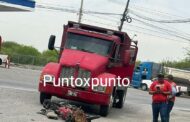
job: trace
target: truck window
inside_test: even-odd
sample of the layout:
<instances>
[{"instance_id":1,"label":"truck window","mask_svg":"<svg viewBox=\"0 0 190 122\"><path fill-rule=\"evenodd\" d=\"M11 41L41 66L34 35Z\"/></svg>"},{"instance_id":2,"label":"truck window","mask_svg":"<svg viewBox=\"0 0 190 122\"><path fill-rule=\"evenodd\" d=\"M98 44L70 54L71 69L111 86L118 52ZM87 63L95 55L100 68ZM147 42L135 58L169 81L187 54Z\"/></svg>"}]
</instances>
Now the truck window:
<instances>
[{"instance_id":1,"label":"truck window","mask_svg":"<svg viewBox=\"0 0 190 122\"><path fill-rule=\"evenodd\" d=\"M79 50L87 52L99 54L105 56L109 55L111 51L112 45L113 47L113 42L110 40L108 40L97 38L84 35L81 35L73 33L68 33L67 35L67 39L66 43L65 48L70 49Z\"/></svg>"},{"instance_id":2,"label":"truck window","mask_svg":"<svg viewBox=\"0 0 190 122\"><path fill-rule=\"evenodd\" d=\"M140 71L140 67L138 65L135 70L135 72L139 72Z\"/></svg>"}]
</instances>

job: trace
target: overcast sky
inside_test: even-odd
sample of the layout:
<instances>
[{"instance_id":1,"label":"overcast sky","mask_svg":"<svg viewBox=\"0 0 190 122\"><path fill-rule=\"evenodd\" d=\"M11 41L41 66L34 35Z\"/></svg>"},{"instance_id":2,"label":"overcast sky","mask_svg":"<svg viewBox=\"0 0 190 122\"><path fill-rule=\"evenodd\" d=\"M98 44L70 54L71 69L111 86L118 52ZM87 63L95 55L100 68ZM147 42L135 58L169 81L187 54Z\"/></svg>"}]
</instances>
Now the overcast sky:
<instances>
[{"instance_id":1,"label":"overcast sky","mask_svg":"<svg viewBox=\"0 0 190 122\"><path fill-rule=\"evenodd\" d=\"M56 45L59 46L61 41L61 38L63 30L63 24L66 24L68 20L77 21L78 17L77 13L71 13L53 10L44 9L40 8L35 8L34 12L0 12L0 34L5 41L15 41L19 43L28 45L33 46L42 51L47 49L48 39L51 34L56 35ZM186 40L190 38L190 23L180 24L161 24L147 21L142 19L142 21L167 29L167 30L176 31L181 34L180 36L188 38L185 40L175 36L179 34L174 34L170 36L165 32L161 30L156 30L145 25L137 21L133 20L132 23L125 23L123 30L127 32L131 38L135 34L138 36L133 39L138 40L139 44L139 48L138 59L142 61L154 61L158 62L164 60L179 60L184 58L186 53L184 48L190 48L190 41ZM190 1L188 0L131 0L129 8L142 16L149 17L156 19L163 19L167 20L176 19L183 19L190 18L190 13L189 9ZM84 10L89 10L93 11L106 12L117 13L122 14L127 0L84 0ZM96 15L90 14L84 14L82 21L84 23L111 28L112 29L117 29L121 16ZM48 6L78 10L80 6L80 0L36 0L37 4ZM129 13L129 16L139 18Z\"/></svg>"}]
</instances>

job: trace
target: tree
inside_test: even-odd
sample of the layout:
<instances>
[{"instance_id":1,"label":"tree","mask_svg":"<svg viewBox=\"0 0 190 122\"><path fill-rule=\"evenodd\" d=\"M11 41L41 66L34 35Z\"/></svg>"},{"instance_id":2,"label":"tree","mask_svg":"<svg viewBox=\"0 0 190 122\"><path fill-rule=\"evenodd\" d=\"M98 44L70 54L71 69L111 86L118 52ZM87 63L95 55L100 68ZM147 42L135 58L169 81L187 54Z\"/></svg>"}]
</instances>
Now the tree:
<instances>
[{"instance_id":1,"label":"tree","mask_svg":"<svg viewBox=\"0 0 190 122\"><path fill-rule=\"evenodd\" d=\"M42 52L42 57L47 58L48 62L57 62L58 58L58 55L56 51L46 50Z\"/></svg>"},{"instance_id":2,"label":"tree","mask_svg":"<svg viewBox=\"0 0 190 122\"><path fill-rule=\"evenodd\" d=\"M35 48L31 46L22 45L15 42L9 41L5 41L7 42L3 42L2 47L2 51L1 53L9 55L11 57L11 61L15 63L23 64L38 65L44 65L48 63L49 62L57 62L58 57L58 53L57 55L56 51L52 51L48 50L44 51L41 53Z\"/></svg>"},{"instance_id":3,"label":"tree","mask_svg":"<svg viewBox=\"0 0 190 122\"><path fill-rule=\"evenodd\" d=\"M11 56L15 54L20 55L25 55L36 56L40 56L41 54L37 49L31 46L27 46L16 43L17 42L5 41L7 42L3 42L2 47L2 53L7 54Z\"/></svg>"}]
</instances>

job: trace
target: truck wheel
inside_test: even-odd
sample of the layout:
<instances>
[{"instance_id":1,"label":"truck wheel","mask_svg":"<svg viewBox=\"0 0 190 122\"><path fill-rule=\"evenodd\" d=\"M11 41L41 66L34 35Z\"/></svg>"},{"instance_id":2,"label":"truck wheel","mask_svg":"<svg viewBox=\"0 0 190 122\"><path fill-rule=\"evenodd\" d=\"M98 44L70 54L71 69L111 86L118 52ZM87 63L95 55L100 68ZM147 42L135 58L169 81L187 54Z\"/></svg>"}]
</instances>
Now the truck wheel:
<instances>
[{"instance_id":1,"label":"truck wheel","mask_svg":"<svg viewBox=\"0 0 190 122\"><path fill-rule=\"evenodd\" d=\"M0 65L2 65L2 59L0 59Z\"/></svg>"},{"instance_id":2,"label":"truck wheel","mask_svg":"<svg viewBox=\"0 0 190 122\"><path fill-rule=\"evenodd\" d=\"M100 108L100 112L99 113L100 115L105 117L106 116L108 115L109 109L109 105L101 105Z\"/></svg>"},{"instance_id":3,"label":"truck wheel","mask_svg":"<svg viewBox=\"0 0 190 122\"><path fill-rule=\"evenodd\" d=\"M102 116L104 116L104 117L108 115L110 109L113 105L113 96L111 94L110 99L109 105L102 105L100 106L100 110L99 114Z\"/></svg>"},{"instance_id":4,"label":"truck wheel","mask_svg":"<svg viewBox=\"0 0 190 122\"><path fill-rule=\"evenodd\" d=\"M142 90L145 91L148 89L147 85L146 84L142 84L141 87Z\"/></svg>"},{"instance_id":5,"label":"truck wheel","mask_svg":"<svg viewBox=\"0 0 190 122\"><path fill-rule=\"evenodd\" d=\"M44 100L49 99L51 99L52 96L49 94L41 92L40 95L40 103L43 104Z\"/></svg>"},{"instance_id":6,"label":"truck wheel","mask_svg":"<svg viewBox=\"0 0 190 122\"><path fill-rule=\"evenodd\" d=\"M190 91L188 91L188 96L190 96Z\"/></svg>"},{"instance_id":7,"label":"truck wheel","mask_svg":"<svg viewBox=\"0 0 190 122\"><path fill-rule=\"evenodd\" d=\"M117 91L117 96L119 100L116 104L115 102L115 107L118 108L122 108L124 104L126 96L126 92L122 90L118 90L120 91Z\"/></svg>"}]
</instances>

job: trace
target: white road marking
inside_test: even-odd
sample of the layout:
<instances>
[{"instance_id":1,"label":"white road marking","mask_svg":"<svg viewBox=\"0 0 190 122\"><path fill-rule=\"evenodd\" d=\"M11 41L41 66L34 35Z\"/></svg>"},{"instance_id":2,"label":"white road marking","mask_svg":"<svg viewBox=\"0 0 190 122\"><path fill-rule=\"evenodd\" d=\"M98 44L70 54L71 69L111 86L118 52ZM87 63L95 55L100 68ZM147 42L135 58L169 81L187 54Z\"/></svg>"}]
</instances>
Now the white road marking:
<instances>
[{"instance_id":1,"label":"white road marking","mask_svg":"<svg viewBox=\"0 0 190 122\"><path fill-rule=\"evenodd\" d=\"M184 111L189 111L190 113L190 109L186 108L176 107L174 107L174 109Z\"/></svg>"},{"instance_id":2,"label":"white road marking","mask_svg":"<svg viewBox=\"0 0 190 122\"><path fill-rule=\"evenodd\" d=\"M16 87L8 86L0 85L0 88L12 89L17 90L31 92L38 92L38 90L36 89L28 88Z\"/></svg>"}]
</instances>

